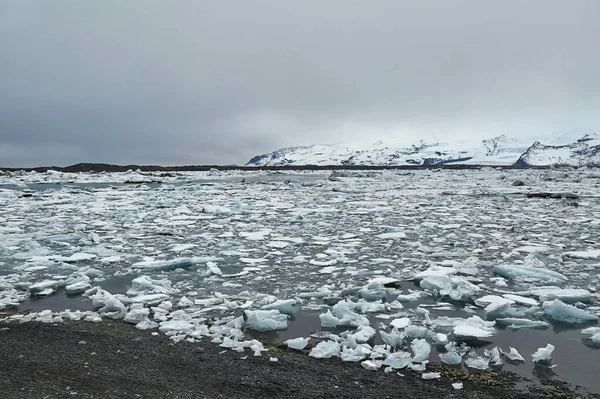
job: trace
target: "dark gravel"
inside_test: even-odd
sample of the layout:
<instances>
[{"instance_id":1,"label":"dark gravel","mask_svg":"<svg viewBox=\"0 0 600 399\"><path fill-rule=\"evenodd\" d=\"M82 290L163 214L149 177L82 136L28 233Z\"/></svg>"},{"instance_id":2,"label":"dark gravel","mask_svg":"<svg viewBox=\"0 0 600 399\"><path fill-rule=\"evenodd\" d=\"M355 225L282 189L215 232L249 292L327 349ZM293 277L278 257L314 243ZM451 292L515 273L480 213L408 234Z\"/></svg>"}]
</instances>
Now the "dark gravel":
<instances>
[{"instance_id":1,"label":"dark gravel","mask_svg":"<svg viewBox=\"0 0 600 399\"><path fill-rule=\"evenodd\" d=\"M154 336L120 322L105 321L97 324L86 322L69 322L52 325L33 323L0 323L0 398L287 398L523 398L576 397L563 387L536 388L507 373L491 373L467 375L455 369L442 368L443 379L425 381L420 378L420 373L403 370L402 374L366 371L360 365L344 363L339 360L315 360L303 353L275 347L261 357L254 357L251 352L241 353L225 351L217 345L207 342L196 343L182 342L176 344L162 335ZM464 389L455 391L450 384L464 379ZM269 357L277 357L279 362L270 362Z\"/></svg>"}]
</instances>

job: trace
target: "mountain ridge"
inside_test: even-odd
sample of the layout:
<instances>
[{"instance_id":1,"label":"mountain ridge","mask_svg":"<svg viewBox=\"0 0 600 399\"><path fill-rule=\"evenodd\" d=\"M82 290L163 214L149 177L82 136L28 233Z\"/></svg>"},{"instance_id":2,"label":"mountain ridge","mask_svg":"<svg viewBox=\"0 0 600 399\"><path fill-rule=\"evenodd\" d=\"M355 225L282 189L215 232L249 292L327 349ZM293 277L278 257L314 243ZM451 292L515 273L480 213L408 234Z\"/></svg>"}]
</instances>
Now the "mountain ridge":
<instances>
[{"instance_id":1,"label":"mountain ridge","mask_svg":"<svg viewBox=\"0 0 600 399\"><path fill-rule=\"evenodd\" d=\"M600 166L600 136L596 133L585 133L579 132L543 138L537 137L511 137L503 135L483 139L459 140L443 142L422 140L411 145L401 144L394 140L379 140L371 144L360 143L320 144L305 146L286 147L269 153L256 155L249 160L246 166L317 166L328 165L353 166L429 166L453 164L460 165L521 166L519 167L560 165L571 166Z\"/></svg>"}]
</instances>

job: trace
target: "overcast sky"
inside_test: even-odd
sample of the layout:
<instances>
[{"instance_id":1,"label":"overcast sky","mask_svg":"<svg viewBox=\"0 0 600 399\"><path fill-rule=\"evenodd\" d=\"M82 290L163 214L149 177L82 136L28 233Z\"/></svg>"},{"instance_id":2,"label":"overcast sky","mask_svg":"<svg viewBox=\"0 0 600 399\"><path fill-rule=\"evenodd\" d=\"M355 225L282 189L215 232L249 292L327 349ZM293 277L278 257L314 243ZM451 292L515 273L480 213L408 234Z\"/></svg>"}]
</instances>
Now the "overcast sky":
<instances>
[{"instance_id":1,"label":"overcast sky","mask_svg":"<svg viewBox=\"0 0 600 399\"><path fill-rule=\"evenodd\" d=\"M377 139L393 136L403 138L469 136L483 138L501 134L543 134L600 127L600 1L596 0L450 0L340 0L264 1L218 0L0 0L0 166L65 165L81 162L164 164L242 164L254 155L287 146Z\"/></svg>"}]
</instances>

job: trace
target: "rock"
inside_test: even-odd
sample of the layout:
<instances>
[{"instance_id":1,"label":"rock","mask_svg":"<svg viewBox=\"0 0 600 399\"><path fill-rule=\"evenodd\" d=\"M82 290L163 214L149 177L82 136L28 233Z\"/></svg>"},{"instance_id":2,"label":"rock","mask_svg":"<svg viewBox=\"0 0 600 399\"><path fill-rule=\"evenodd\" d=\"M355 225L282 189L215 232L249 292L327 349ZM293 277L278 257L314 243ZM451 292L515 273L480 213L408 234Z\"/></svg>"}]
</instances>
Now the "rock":
<instances>
[{"instance_id":1,"label":"rock","mask_svg":"<svg viewBox=\"0 0 600 399\"><path fill-rule=\"evenodd\" d=\"M521 180L515 180L512 184L512 186L523 186L526 184Z\"/></svg>"}]
</instances>

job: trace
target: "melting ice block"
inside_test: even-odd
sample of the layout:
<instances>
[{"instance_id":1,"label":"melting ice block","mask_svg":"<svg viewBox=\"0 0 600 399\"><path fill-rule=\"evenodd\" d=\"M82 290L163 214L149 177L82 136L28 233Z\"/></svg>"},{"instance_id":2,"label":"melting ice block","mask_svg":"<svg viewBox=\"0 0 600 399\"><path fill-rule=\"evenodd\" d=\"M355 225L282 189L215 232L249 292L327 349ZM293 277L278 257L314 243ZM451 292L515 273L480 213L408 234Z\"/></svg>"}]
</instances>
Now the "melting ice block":
<instances>
[{"instance_id":1,"label":"melting ice block","mask_svg":"<svg viewBox=\"0 0 600 399\"><path fill-rule=\"evenodd\" d=\"M454 323L453 333L456 337L465 338L484 338L493 336L495 334L495 330L493 326L496 324L493 321L489 322L483 320L477 316L473 316L469 318L464 320L455 320Z\"/></svg>"},{"instance_id":2,"label":"melting ice block","mask_svg":"<svg viewBox=\"0 0 600 399\"><path fill-rule=\"evenodd\" d=\"M167 271L174 270L180 268L185 269L191 267L194 263L191 258L178 258L170 260L162 261L154 261L138 262L133 264L132 267L136 269L141 269L151 271Z\"/></svg>"},{"instance_id":3,"label":"melting ice block","mask_svg":"<svg viewBox=\"0 0 600 399\"><path fill-rule=\"evenodd\" d=\"M307 346L310 339L311 338L306 338L301 337L293 339L289 339L283 342L288 346L288 348L299 350L302 350Z\"/></svg>"},{"instance_id":4,"label":"melting ice block","mask_svg":"<svg viewBox=\"0 0 600 399\"><path fill-rule=\"evenodd\" d=\"M551 363L552 354L555 348L552 344L547 344L547 346L543 348L539 348L533 355L532 353L532 358L533 362L538 363Z\"/></svg>"},{"instance_id":5,"label":"melting ice block","mask_svg":"<svg viewBox=\"0 0 600 399\"><path fill-rule=\"evenodd\" d=\"M427 380L433 379L437 379L441 378L441 374L436 372L432 372L428 373L423 373L421 376L422 379Z\"/></svg>"},{"instance_id":6,"label":"melting ice block","mask_svg":"<svg viewBox=\"0 0 600 399\"><path fill-rule=\"evenodd\" d=\"M504 352L506 351L501 350L502 355L507 359L511 361L520 362L524 362L525 360L524 359L516 349L512 347L509 347L509 352Z\"/></svg>"},{"instance_id":7,"label":"melting ice block","mask_svg":"<svg viewBox=\"0 0 600 399\"><path fill-rule=\"evenodd\" d=\"M448 297L456 301L471 301L481 290L479 287L471 283L467 280L461 277L435 276L429 276L420 281L420 287L425 290L439 293L439 295Z\"/></svg>"},{"instance_id":8,"label":"melting ice block","mask_svg":"<svg viewBox=\"0 0 600 399\"><path fill-rule=\"evenodd\" d=\"M564 302L574 303L579 302L586 302L586 303L591 301L591 294L588 290L582 289L567 289L556 287L550 286L548 287L537 287L529 291L531 295L538 297L544 300L549 300L558 299Z\"/></svg>"},{"instance_id":9,"label":"melting ice block","mask_svg":"<svg viewBox=\"0 0 600 399\"><path fill-rule=\"evenodd\" d=\"M557 299L550 301L543 302L542 308L545 315L553 321L568 324L580 324L599 320L597 316L593 315L583 310L567 304Z\"/></svg>"},{"instance_id":10,"label":"melting ice block","mask_svg":"<svg viewBox=\"0 0 600 399\"><path fill-rule=\"evenodd\" d=\"M593 344L598 345L600 346L600 327L591 327L585 329L580 332L582 333L591 335L590 339Z\"/></svg>"},{"instance_id":11,"label":"melting ice block","mask_svg":"<svg viewBox=\"0 0 600 399\"><path fill-rule=\"evenodd\" d=\"M563 283L567 281L567 277L557 272L550 270L531 266L513 265L502 265L494 267L494 272L499 275L510 280L519 279L524 279L548 282Z\"/></svg>"},{"instance_id":12,"label":"melting ice block","mask_svg":"<svg viewBox=\"0 0 600 399\"><path fill-rule=\"evenodd\" d=\"M488 350L488 349L484 350L484 355L488 357L490 360L490 364L494 366L500 366L504 363L500 356L500 351L498 347L494 347L494 348Z\"/></svg>"},{"instance_id":13,"label":"melting ice block","mask_svg":"<svg viewBox=\"0 0 600 399\"><path fill-rule=\"evenodd\" d=\"M391 326L396 328L401 329L405 328L411 324L411 320L409 318L405 317L401 318L395 319L390 323Z\"/></svg>"},{"instance_id":14,"label":"melting ice block","mask_svg":"<svg viewBox=\"0 0 600 399\"><path fill-rule=\"evenodd\" d=\"M420 363L428 361L431 351L431 347L429 343L424 339L416 339L410 344L414 354L412 361L415 363Z\"/></svg>"},{"instance_id":15,"label":"melting ice block","mask_svg":"<svg viewBox=\"0 0 600 399\"><path fill-rule=\"evenodd\" d=\"M482 370L486 370L489 366L489 359L479 356L478 356L474 353L469 356L465 362L465 365L470 368Z\"/></svg>"},{"instance_id":16,"label":"melting ice block","mask_svg":"<svg viewBox=\"0 0 600 399\"><path fill-rule=\"evenodd\" d=\"M281 313L286 314L292 314L298 310L297 303L296 299L287 299L283 300L278 300L262 307L261 309L266 310L277 310Z\"/></svg>"},{"instance_id":17,"label":"melting ice block","mask_svg":"<svg viewBox=\"0 0 600 399\"><path fill-rule=\"evenodd\" d=\"M563 254L565 257L581 259L600 259L600 250L589 250L585 251L576 251L566 252Z\"/></svg>"},{"instance_id":18,"label":"melting ice block","mask_svg":"<svg viewBox=\"0 0 600 399\"><path fill-rule=\"evenodd\" d=\"M341 346L338 342L332 341L322 341L313 348L310 353L309 356L317 358L330 358L333 356L340 356Z\"/></svg>"},{"instance_id":19,"label":"melting ice block","mask_svg":"<svg viewBox=\"0 0 600 399\"><path fill-rule=\"evenodd\" d=\"M443 363L450 365L457 365L461 363L462 361L462 356L458 353L455 351L449 351L447 352L439 355L440 358Z\"/></svg>"},{"instance_id":20,"label":"melting ice block","mask_svg":"<svg viewBox=\"0 0 600 399\"><path fill-rule=\"evenodd\" d=\"M245 314L247 317L247 327L256 331L266 331L286 329L287 327L287 317L285 314L281 314L278 310L257 310L253 311L249 310L245 310Z\"/></svg>"},{"instance_id":21,"label":"melting ice block","mask_svg":"<svg viewBox=\"0 0 600 399\"><path fill-rule=\"evenodd\" d=\"M389 334L384 331L380 331L380 335L382 340L385 344L389 345L393 348L400 348L406 338L406 333L403 331L399 331L395 326Z\"/></svg>"},{"instance_id":22,"label":"melting ice block","mask_svg":"<svg viewBox=\"0 0 600 399\"><path fill-rule=\"evenodd\" d=\"M369 301L375 301L383 299L386 297L386 293L385 288L382 283L376 282L371 282L361 289L359 291L359 295L363 298Z\"/></svg>"},{"instance_id":23,"label":"melting ice block","mask_svg":"<svg viewBox=\"0 0 600 399\"><path fill-rule=\"evenodd\" d=\"M399 351L388 354L383 363L385 365L393 368L394 369L402 369L408 366L412 362L412 357L410 353L402 351Z\"/></svg>"}]
</instances>

